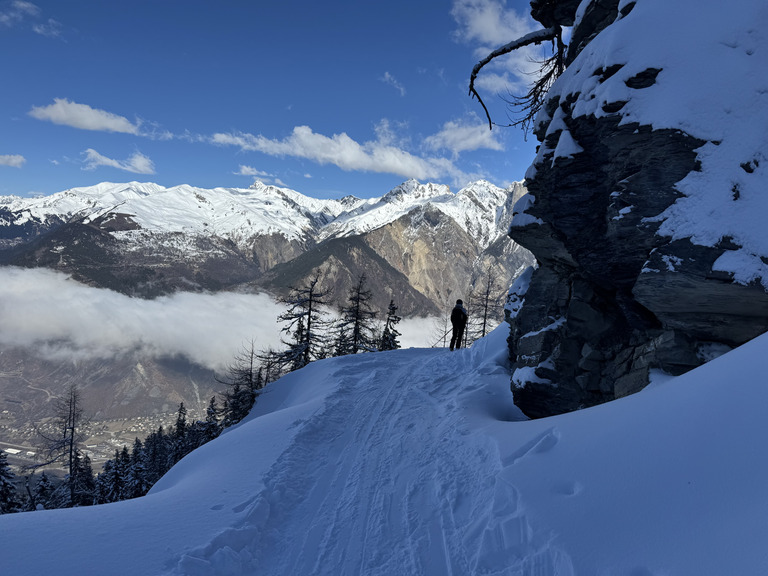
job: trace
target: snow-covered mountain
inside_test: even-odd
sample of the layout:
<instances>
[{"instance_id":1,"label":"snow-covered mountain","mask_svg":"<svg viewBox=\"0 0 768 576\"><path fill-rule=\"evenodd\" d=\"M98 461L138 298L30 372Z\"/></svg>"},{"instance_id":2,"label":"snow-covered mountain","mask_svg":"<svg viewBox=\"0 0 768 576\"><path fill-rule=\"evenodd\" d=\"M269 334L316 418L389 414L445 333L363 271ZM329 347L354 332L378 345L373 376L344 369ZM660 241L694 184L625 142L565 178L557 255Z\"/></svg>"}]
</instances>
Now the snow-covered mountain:
<instances>
[{"instance_id":1,"label":"snow-covered mountain","mask_svg":"<svg viewBox=\"0 0 768 576\"><path fill-rule=\"evenodd\" d=\"M184 185L167 188L151 183L134 182L118 184L105 182L94 186L70 189L50 196L34 198L0 197L0 204L7 212L0 224L20 226L32 221L43 225L60 220L78 218L87 224L121 214L136 227L149 232L209 235L217 234L235 241L256 234L281 234L290 239L301 239L310 230L319 227L363 201L357 200L317 200L287 189L257 184L248 189L217 188L205 189Z\"/></svg>"},{"instance_id":2,"label":"snow-covered mountain","mask_svg":"<svg viewBox=\"0 0 768 576\"><path fill-rule=\"evenodd\" d=\"M451 293L467 291L483 265L492 264L499 269L502 284L508 285L523 263L530 263L530 256L506 238L513 203L525 192L519 182L505 190L481 180L454 194L444 185L423 184L410 180L379 198L364 200L348 196L339 200L311 198L289 189L257 184L248 189L204 189L183 185L167 188L149 183L103 184L73 189L42 198L0 197L0 263L54 268L72 273L77 280L135 295L148 297L183 289L218 290L252 282L280 293L289 287L278 279L290 276L291 282L301 282L306 275L332 268L337 277L327 281L335 296L343 295L351 280L366 269L371 280L387 286L392 294L403 294L404 312L431 313L448 302ZM432 261L457 270L457 280L449 280L441 292L419 290L419 286L446 284L446 278L424 277L424 271L407 264L412 247ZM498 243L508 252L520 253L512 264L500 258ZM380 233L375 243L367 240L370 234L389 228L387 243ZM392 226L405 218L410 222L397 228L393 237ZM462 249L445 250L445 243L453 241ZM442 235L441 246L436 246L436 235ZM388 255L396 253L401 261L395 261ZM417 237L424 241L415 247Z\"/></svg>"},{"instance_id":3,"label":"snow-covered mountain","mask_svg":"<svg viewBox=\"0 0 768 576\"><path fill-rule=\"evenodd\" d=\"M75 219L85 223L99 222L104 227L122 214L124 230L112 232L130 238L135 230L157 233L182 233L188 235L217 235L239 244L253 236L279 234L290 240L306 240L308 236L320 239L361 234L388 224L419 206L430 204L451 217L468 233L478 232L481 244L486 246L506 231L502 218L509 211L510 192L485 181L477 181L455 194L446 186L409 180L381 197L364 200L349 195L340 200L311 198L293 190L257 183L248 189L226 188L206 189L183 185L167 188L151 183L101 183L95 186L70 189L50 196L27 198L8 196L0 197L0 226L13 229L34 223L41 227Z\"/></svg>"},{"instance_id":4,"label":"snow-covered mountain","mask_svg":"<svg viewBox=\"0 0 768 576\"><path fill-rule=\"evenodd\" d=\"M692 372L624 399L574 413L535 421L523 421L510 396L505 326L465 351L414 349L319 361L270 385L247 420L183 459L145 497L103 506L0 515L0 554L4 574L107 575L111 576L380 575L636 575L757 576L765 573L768 505L767 467L757 441L768 433L764 407L768 403L766 337L760 338Z\"/></svg>"}]
</instances>

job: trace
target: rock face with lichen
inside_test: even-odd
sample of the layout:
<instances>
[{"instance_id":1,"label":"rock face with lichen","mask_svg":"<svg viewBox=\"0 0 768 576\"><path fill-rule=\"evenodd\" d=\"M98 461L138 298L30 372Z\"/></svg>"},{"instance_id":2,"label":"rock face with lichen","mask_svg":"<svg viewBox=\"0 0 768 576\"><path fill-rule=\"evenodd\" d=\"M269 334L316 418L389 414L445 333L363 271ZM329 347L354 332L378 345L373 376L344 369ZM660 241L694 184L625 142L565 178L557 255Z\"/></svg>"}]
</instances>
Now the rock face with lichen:
<instances>
[{"instance_id":1,"label":"rock face with lichen","mask_svg":"<svg viewBox=\"0 0 768 576\"><path fill-rule=\"evenodd\" d=\"M526 282L527 291L517 286L509 347L514 361L513 390L516 404L530 417L542 417L593 405L642 390L656 373L679 375L768 329L768 246L758 220L768 194L764 135L750 126L749 101L766 105L767 93L757 81L731 85L768 62L766 34L757 26L768 14L759 2L740 0L726 9L713 7L731 21L728 30L744 28L743 37L719 38L713 13L685 22L684 8L653 0L594 0L590 2L557 2L558 11L546 11L547 2L532 2L550 20L574 24L565 71L552 88L536 121L535 132L540 144L537 157L526 176L527 196L517 203L509 236L534 254L539 266ZM709 69L708 83L721 87L715 94L701 93L702 83L695 78ZM731 109L739 111L724 121L721 116ZM682 35L683 25L695 29ZM701 61L713 57L717 65ZM693 37L702 44L689 46Z\"/></svg>"}]
</instances>

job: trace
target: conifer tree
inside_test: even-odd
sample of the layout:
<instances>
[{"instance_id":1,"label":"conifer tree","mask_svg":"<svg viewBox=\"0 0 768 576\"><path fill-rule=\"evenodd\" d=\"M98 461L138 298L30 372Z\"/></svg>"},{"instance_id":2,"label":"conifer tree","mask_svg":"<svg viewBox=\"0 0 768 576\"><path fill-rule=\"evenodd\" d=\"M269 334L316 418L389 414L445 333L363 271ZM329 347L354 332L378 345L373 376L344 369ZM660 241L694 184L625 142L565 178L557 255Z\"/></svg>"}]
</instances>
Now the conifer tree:
<instances>
[{"instance_id":1,"label":"conifer tree","mask_svg":"<svg viewBox=\"0 0 768 576\"><path fill-rule=\"evenodd\" d=\"M221 380L217 379L219 383L225 384L228 388L224 395L226 403L225 426L230 426L240 421L249 413L255 402L256 397L265 384L262 368L259 364L260 357L255 348L254 342L250 341L249 345L243 347L228 367L226 379Z\"/></svg>"},{"instance_id":2,"label":"conifer tree","mask_svg":"<svg viewBox=\"0 0 768 576\"><path fill-rule=\"evenodd\" d=\"M145 440L144 449L144 457L148 484L152 485L164 475L169 468L169 454L170 450L168 438L162 425L153 433Z\"/></svg>"},{"instance_id":3,"label":"conifer tree","mask_svg":"<svg viewBox=\"0 0 768 576\"><path fill-rule=\"evenodd\" d=\"M117 501L122 491L119 479L117 477L117 473L114 459L109 459L102 465L102 472L96 477L96 500L98 504L103 504Z\"/></svg>"},{"instance_id":4,"label":"conifer tree","mask_svg":"<svg viewBox=\"0 0 768 576\"><path fill-rule=\"evenodd\" d=\"M87 454L83 454L77 450L75 457L74 479L70 481L74 484L74 499L71 504L74 506L86 506L93 505L96 501L96 486L90 458Z\"/></svg>"},{"instance_id":5,"label":"conifer tree","mask_svg":"<svg viewBox=\"0 0 768 576\"><path fill-rule=\"evenodd\" d=\"M333 357L337 357L351 354L351 341L347 330L347 326L341 319L340 321L335 322L333 328L333 333L335 334L333 348L331 352Z\"/></svg>"},{"instance_id":6,"label":"conifer tree","mask_svg":"<svg viewBox=\"0 0 768 576\"><path fill-rule=\"evenodd\" d=\"M11 469L5 452L0 449L0 514L6 514L16 512L20 510L20 503L16 491L14 483L15 475Z\"/></svg>"},{"instance_id":7,"label":"conifer tree","mask_svg":"<svg viewBox=\"0 0 768 576\"><path fill-rule=\"evenodd\" d=\"M397 315L398 307L394 304L394 300L391 299L388 309L384 327L381 339L379 346L379 350L384 351L389 350L400 349L400 344L398 338L402 334L395 328L402 318Z\"/></svg>"},{"instance_id":8,"label":"conifer tree","mask_svg":"<svg viewBox=\"0 0 768 576\"><path fill-rule=\"evenodd\" d=\"M188 453L187 430L187 423L186 419L187 411L182 401L178 407L176 423L175 421L173 434L171 438L171 456L170 467L179 461Z\"/></svg>"},{"instance_id":9,"label":"conifer tree","mask_svg":"<svg viewBox=\"0 0 768 576\"><path fill-rule=\"evenodd\" d=\"M51 507L50 500L55 488L45 471L43 471L40 476L36 484L31 500L31 509L36 510L43 509L47 509Z\"/></svg>"},{"instance_id":10,"label":"conifer tree","mask_svg":"<svg viewBox=\"0 0 768 576\"><path fill-rule=\"evenodd\" d=\"M372 294L366 287L366 277L363 273L359 278L357 284L349 290L348 299L348 305L341 310L342 315L340 329L347 334L348 342L348 354L376 351L377 347L376 330L374 322L377 313L371 307Z\"/></svg>"},{"instance_id":11,"label":"conifer tree","mask_svg":"<svg viewBox=\"0 0 768 576\"><path fill-rule=\"evenodd\" d=\"M213 395L206 410L206 418L204 424L203 433L204 441L207 442L216 438L221 432L221 427L219 421L219 411L217 404L216 397Z\"/></svg>"},{"instance_id":12,"label":"conifer tree","mask_svg":"<svg viewBox=\"0 0 768 576\"><path fill-rule=\"evenodd\" d=\"M303 288L292 288L290 296L282 302L288 305L289 309L278 317L278 321L286 323L281 331L291 336L287 342L282 341L288 348L279 354L279 363L291 371L299 369L313 361L326 355L325 351L324 334L327 323L324 319L325 313L321 308L328 305L324 299L327 295L321 291L318 285L320 275L316 276Z\"/></svg>"}]
</instances>

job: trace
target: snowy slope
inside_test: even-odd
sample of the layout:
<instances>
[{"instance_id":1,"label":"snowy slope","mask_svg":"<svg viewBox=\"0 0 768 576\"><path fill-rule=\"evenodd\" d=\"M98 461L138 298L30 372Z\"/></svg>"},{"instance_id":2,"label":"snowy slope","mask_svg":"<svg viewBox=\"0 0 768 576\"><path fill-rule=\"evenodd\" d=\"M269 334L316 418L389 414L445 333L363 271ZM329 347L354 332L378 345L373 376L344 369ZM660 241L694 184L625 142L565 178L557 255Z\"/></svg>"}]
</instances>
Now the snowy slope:
<instances>
[{"instance_id":1,"label":"snowy slope","mask_svg":"<svg viewBox=\"0 0 768 576\"><path fill-rule=\"evenodd\" d=\"M587 410L537 421L522 421L509 393L503 327L468 350L414 349L320 361L271 385L246 421L184 459L142 499L98 507L0 516L0 556L5 574L206 575L338 575L347 574L416 575L531 574L554 575L760 575L768 569L768 487L762 441L768 432L764 409L768 402L763 376L768 370L768 336L763 336L697 370L627 398Z\"/></svg>"}]
</instances>

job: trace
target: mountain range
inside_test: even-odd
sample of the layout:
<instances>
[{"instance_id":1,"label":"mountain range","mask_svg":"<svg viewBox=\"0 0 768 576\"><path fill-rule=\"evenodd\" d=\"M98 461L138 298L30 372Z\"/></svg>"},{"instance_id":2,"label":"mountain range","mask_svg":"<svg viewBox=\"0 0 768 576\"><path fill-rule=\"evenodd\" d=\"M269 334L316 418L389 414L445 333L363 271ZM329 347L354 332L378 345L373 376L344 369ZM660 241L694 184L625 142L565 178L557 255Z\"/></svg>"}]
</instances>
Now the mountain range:
<instances>
[{"instance_id":1,"label":"mountain range","mask_svg":"<svg viewBox=\"0 0 768 576\"><path fill-rule=\"evenodd\" d=\"M490 266L504 288L532 261L532 255L506 237L515 201L526 192L521 182L504 189L480 180L454 193L446 186L409 180L379 198L363 199L350 196L339 199L313 199L292 190L257 183L248 189L205 189L184 185L167 188L149 183L100 184L37 198L0 197L0 265L53 268L67 273L80 282L148 299L178 291L265 290L279 297L320 271L322 288L337 302L343 301L350 286L364 272L371 285L385 288L373 298L383 307L394 297L404 314L430 315L439 312L458 295L465 295Z\"/></svg>"}]
</instances>

